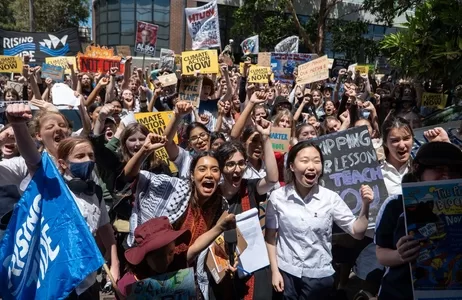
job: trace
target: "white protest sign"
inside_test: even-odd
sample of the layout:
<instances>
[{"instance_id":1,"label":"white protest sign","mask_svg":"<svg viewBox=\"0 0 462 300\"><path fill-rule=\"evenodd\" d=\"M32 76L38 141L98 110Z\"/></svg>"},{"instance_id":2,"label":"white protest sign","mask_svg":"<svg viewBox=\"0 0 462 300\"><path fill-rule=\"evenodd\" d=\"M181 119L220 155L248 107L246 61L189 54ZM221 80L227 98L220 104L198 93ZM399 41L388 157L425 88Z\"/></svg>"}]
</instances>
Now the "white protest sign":
<instances>
[{"instance_id":1,"label":"white protest sign","mask_svg":"<svg viewBox=\"0 0 462 300\"><path fill-rule=\"evenodd\" d=\"M187 23L189 32L192 39L192 50L204 49L208 49L221 46L220 39L218 12L217 0L214 0L202 6L191 8L185 8L186 21Z\"/></svg>"},{"instance_id":2,"label":"white protest sign","mask_svg":"<svg viewBox=\"0 0 462 300\"><path fill-rule=\"evenodd\" d=\"M78 98L75 97L74 92L69 86L63 83L55 83L52 88L52 96L53 104L57 106L62 105L70 106L74 107L78 106L80 102Z\"/></svg>"}]
</instances>

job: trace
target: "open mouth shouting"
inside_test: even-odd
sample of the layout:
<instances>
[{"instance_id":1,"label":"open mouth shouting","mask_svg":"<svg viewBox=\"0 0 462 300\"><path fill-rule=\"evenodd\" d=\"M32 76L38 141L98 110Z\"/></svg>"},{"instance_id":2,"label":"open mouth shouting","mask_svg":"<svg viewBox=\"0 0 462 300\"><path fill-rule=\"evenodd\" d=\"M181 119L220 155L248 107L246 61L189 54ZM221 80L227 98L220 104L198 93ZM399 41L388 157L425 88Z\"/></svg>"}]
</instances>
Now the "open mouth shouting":
<instances>
[{"instance_id":1,"label":"open mouth shouting","mask_svg":"<svg viewBox=\"0 0 462 300\"><path fill-rule=\"evenodd\" d=\"M204 193L204 194L208 194L212 195L216 188L216 183L214 180L208 179L204 179L206 180L202 181L201 186Z\"/></svg>"},{"instance_id":2,"label":"open mouth shouting","mask_svg":"<svg viewBox=\"0 0 462 300\"><path fill-rule=\"evenodd\" d=\"M238 173L233 173L231 178L233 186L239 186L241 182L242 178L242 174Z\"/></svg>"},{"instance_id":3,"label":"open mouth shouting","mask_svg":"<svg viewBox=\"0 0 462 300\"><path fill-rule=\"evenodd\" d=\"M315 184L317 180L318 175L314 172L308 172L304 174L304 180L307 185L311 186Z\"/></svg>"},{"instance_id":4,"label":"open mouth shouting","mask_svg":"<svg viewBox=\"0 0 462 300\"><path fill-rule=\"evenodd\" d=\"M409 154L407 149L402 149L404 150L397 150L397 155L399 160L407 160Z\"/></svg>"},{"instance_id":5,"label":"open mouth shouting","mask_svg":"<svg viewBox=\"0 0 462 300\"><path fill-rule=\"evenodd\" d=\"M203 142L198 142L200 143L197 143L196 147L201 151L206 151L207 149L207 143Z\"/></svg>"}]
</instances>

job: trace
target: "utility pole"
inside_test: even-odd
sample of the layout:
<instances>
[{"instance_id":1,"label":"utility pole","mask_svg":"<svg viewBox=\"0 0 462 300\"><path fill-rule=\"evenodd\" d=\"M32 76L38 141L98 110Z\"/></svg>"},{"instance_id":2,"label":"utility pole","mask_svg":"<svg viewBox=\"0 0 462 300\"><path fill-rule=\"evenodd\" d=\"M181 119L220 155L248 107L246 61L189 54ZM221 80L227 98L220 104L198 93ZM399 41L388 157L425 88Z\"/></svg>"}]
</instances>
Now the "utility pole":
<instances>
[{"instance_id":1,"label":"utility pole","mask_svg":"<svg viewBox=\"0 0 462 300\"><path fill-rule=\"evenodd\" d=\"M29 28L30 32L35 32L35 13L34 4L34 0L29 0Z\"/></svg>"}]
</instances>

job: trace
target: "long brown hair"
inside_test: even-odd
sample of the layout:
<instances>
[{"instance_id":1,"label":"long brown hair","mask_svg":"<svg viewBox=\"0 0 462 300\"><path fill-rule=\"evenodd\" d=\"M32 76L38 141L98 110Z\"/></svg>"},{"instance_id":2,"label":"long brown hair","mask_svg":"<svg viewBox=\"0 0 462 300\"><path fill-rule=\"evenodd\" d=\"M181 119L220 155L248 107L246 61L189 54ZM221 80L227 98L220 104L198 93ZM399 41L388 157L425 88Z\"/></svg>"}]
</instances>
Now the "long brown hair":
<instances>
[{"instance_id":1,"label":"long brown hair","mask_svg":"<svg viewBox=\"0 0 462 300\"><path fill-rule=\"evenodd\" d=\"M122 157L123 162L126 163L132 158L126 146L126 142L130 136L134 135L135 133L139 132L147 137L150 132L146 126L142 124L138 123L132 123L127 126L123 131L120 137L120 145ZM146 161L149 163L149 169L152 169L162 164L162 160L156 155L155 151L149 155Z\"/></svg>"},{"instance_id":2,"label":"long brown hair","mask_svg":"<svg viewBox=\"0 0 462 300\"><path fill-rule=\"evenodd\" d=\"M385 151L385 156L387 159L389 154L389 150L387 147L388 136L392 129L399 128L397 129L402 128L409 132L412 136L412 138L414 137L414 133L412 127L408 121L406 119L399 117L392 116L392 117L387 118L382 125L381 131L382 131L383 146Z\"/></svg>"}]
</instances>

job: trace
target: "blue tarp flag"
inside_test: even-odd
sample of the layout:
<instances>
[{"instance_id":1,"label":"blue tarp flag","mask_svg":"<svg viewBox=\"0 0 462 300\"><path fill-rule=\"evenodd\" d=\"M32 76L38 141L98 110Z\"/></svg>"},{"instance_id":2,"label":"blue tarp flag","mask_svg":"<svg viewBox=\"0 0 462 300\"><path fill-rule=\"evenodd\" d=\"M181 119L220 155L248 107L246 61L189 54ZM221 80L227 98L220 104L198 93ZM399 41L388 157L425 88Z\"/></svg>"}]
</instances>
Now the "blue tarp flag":
<instances>
[{"instance_id":1,"label":"blue tarp flag","mask_svg":"<svg viewBox=\"0 0 462 300\"><path fill-rule=\"evenodd\" d=\"M0 244L0 298L7 299L62 299L68 296L78 284L90 274L98 269L104 262L96 243L71 194L62 178L48 154L43 153L41 166L34 175L30 183L15 209L4 237Z\"/></svg>"}]
</instances>

